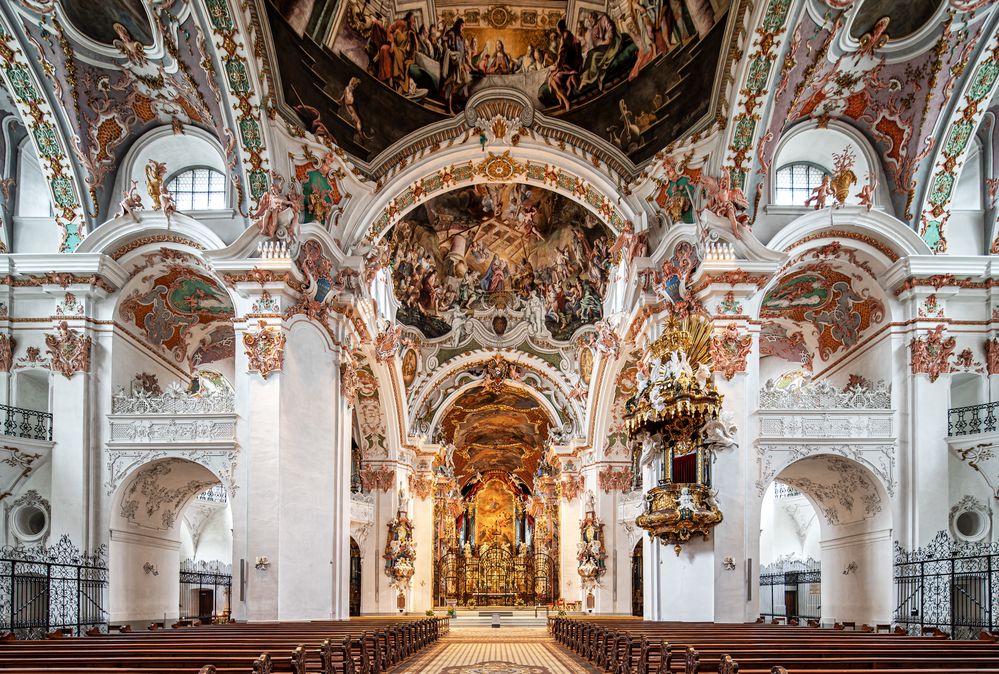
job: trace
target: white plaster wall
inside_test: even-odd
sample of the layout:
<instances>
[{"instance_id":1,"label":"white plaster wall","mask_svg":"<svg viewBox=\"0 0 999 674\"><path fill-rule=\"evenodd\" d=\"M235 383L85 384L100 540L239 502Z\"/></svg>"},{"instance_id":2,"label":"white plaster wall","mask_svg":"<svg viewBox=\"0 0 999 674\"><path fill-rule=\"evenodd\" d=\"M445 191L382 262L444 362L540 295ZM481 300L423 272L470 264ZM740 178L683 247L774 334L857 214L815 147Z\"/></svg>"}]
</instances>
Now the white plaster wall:
<instances>
[{"instance_id":1,"label":"white plaster wall","mask_svg":"<svg viewBox=\"0 0 999 674\"><path fill-rule=\"evenodd\" d=\"M120 530L112 530L110 548L110 619L114 624L118 622L175 620L179 615L179 584L180 540L153 536L144 536ZM146 573L142 568L148 562L156 567L158 574Z\"/></svg>"},{"instance_id":2,"label":"white plaster wall","mask_svg":"<svg viewBox=\"0 0 999 674\"><path fill-rule=\"evenodd\" d=\"M277 574L279 586L277 618L284 620L327 619L331 617L333 592L331 571L333 543L332 511L334 494L349 487L333 483L334 448L331 441L335 434L332 424L333 386L340 384L334 376L330 354L317 327L300 323L289 331L281 380L280 433L280 458L275 477L280 487L280 497L274 505L281 523L278 535L279 552L270 573Z\"/></svg>"},{"instance_id":3,"label":"white plaster wall","mask_svg":"<svg viewBox=\"0 0 999 674\"><path fill-rule=\"evenodd\" d=\"M891 530L881 530L837 537L832 533L821 542L822 556L822 623L849 620L872 625L891 622L893 608L893 562ZM850 564L856 564L856 570L845 573Z\"/></svg>"}]
</instances>

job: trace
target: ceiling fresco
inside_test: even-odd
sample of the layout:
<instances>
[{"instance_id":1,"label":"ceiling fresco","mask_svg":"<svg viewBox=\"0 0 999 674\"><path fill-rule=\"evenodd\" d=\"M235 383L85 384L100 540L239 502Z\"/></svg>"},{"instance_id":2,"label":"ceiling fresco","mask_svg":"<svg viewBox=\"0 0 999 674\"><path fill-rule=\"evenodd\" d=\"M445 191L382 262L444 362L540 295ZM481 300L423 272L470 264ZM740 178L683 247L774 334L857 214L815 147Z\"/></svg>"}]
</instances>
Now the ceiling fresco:
<instances>
[{"instance_id":1,"label":"ceiling fresco","mask_svg":"<svg viewBox=\"0 0 999 674\"><path fill-rule=\"evenodd\" d=\"M462 485L493 470L518 476L525 484L532 484L548 433L550 422L547 412L535 398L517 388L506 386L491 390L483 386L475 386L459 396L445 414L441 422L444 437L455 446L455 474Z\"/></svg>"},{"instance_id":2,"label":"ceiling fresco","mask_svg":"<svg viewBox=\"0 0 999 674\"><path fill-rule=\"evenodd\" d=\"M175 362L193 368L235 356L235 337L231 321L234 311L227 293L208 275L167 256L166 262L158 252L147 256L147 260L135 273L137 279L134 289L124 296L119 306L119 316L152 346L166 355Z\"/></svg>"},{"instance_id":3,"label":"ceiling fresco","mask_svg":"<svg viewBox=\"0 0 999 674\"><path fill-rule=\"evenodd\" d=\"M889 18L886 32L890 40L901 40L915 33L929 21L943 3L943 0L908 0L901 2L894 0L865 0L860 6L850 26L850 35L858 41L866 34L874 30L878 21L885 17Z\"/></svg>"},{"instance_id":4,"label":"ceiling fresco","mask_svg":"<svg viewBox=\"0 0 999 674\"><path fill-rule=\"evenodd\" d=\"M838 270L828 261L821 261L808 264L783 276L763 299L760 316L765 322L761 337L761 353L812 366L815 354L823 361L828 361L842 351L857 344L868 331L882 322L886 315L885 304L871 293L875 280L868 276L859 274L849 275Z\"/></svg>"},{"instance_id":5,"label":"ceiling fresco","mask_svg":"<svg viewBox=\"0 0 999 674\"><path fill-rule=\"evenodd\" d=\"M112 45L123 38L116 30L115 24L121 25L132 38L144 46L153 46L154 39L149 16L145 8L143 0L59 0L67 19L79 30L92 40L105 45Z\"/></svg>"},{"instance_id":6,"label":"ceiling fresco","mask_svg":"<svg viewBox=\"0 0 999 674\"><path fill-rule=\"evenodd\" d=\"M287 104L295 108L308 128L330 132L340 145L368 161L397 140L423 126L459 113L472 93L494 87L518 90L532 100L537 108L578 125L610 141L637 162L649 158L708 113L716 68L721 55L729 0L627 0L579 10L567 18L565 2L518 5L436 4L436 16L426 18L421 10L394 10L391 3L349 0L338 15L339 0L270 0L269 15ZM296 43L297 49L281 47Z\"/></svg>"},{"instance_id":7,"label":"ceiling fresco","mask_svg":"<svg viewBox=\"0 0 999 674\"><path fill-rule=\"evenodd\" d=\"M602 302L610 266L610 232L588 210L566 198L542 188L518 184L485 184L459 189L431 199L407 215L389 234L395 293L401 305L396 317L403 323L419 328L428 338L444 336L464 316L498 307L529 305L544 313L544 323L555 339L568 340L577 329L602 318Z\"/></svg>"}]
</instances>

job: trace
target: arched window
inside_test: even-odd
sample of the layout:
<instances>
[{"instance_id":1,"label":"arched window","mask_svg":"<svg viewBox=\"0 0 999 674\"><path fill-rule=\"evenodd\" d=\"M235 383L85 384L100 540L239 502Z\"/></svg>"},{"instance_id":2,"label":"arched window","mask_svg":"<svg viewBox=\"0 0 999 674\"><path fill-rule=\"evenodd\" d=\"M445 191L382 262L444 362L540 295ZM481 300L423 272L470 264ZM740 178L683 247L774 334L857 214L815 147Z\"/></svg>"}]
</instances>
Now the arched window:
<instances>
[{"instance_id":1,"label":"arched window","mask_svg":"<svg viewBox=\"0 0 999 674\"><path fill-rule=\"evenodd\" d=\"M829 171L818 165L807 162L795 162L781 167L776 173L775 196L774 205L793 206L804 206L806 201L811 195L812 190L820 184L824 175L829 175Z\"/></svg>"},{"instance_id":2,"label":"arched window","mask_svg":"<svg viewBox=\"0 0 999 674\"><path fill-rule=\"evenodd\" d=\"M195 168L182 171L176 175L166 184L172 194L180 211L189 211L222 209L226 208L226 180L223 174L211 168Z\"/></svg>"}]
</instances>

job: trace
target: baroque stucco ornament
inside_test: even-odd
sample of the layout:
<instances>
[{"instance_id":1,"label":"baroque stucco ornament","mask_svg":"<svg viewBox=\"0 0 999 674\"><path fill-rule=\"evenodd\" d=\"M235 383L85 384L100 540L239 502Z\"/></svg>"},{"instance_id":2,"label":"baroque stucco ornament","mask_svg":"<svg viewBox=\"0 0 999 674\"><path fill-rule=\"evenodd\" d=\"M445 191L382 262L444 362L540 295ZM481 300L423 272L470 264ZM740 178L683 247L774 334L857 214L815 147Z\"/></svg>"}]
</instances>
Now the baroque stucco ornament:
<instances>
[{"instance_id":1,"label":"baroque stucco ornament","mask_svg":"<svg viewBox=\"0 0 999 674\"><path fill-rule=\"evenodd\" d=\"M911 374L928 374L930 382L935 382L941 374L945 374L951 372L950 358L956 347L956 338L952 336L944 338L944 324L939 324L924 337L913 337L910 343L911 357Z\"/></svg>"},{"instance_id":2,"label":"baroque stucco ornament","mask_svg":"<svg viewBox=\"0 0 999 674\"><path fill-rule=\"evenodd\" d=\"M726 380L731 380L737 372L746 372L747 358L752 348L752 336L747 334L741 335L737 324L733 322L727 325L721 335L713 336L712 341L712 360L714 369L722 373Z\"/></svg>"},{"instance_id":3,"label":"baroque stucco ornament","mask_svg":"<svg viewBox=\"0 0 999 674\"><path fill-rule=\"evenodd\" d=\"M90 368L92 337L84 336L75 330L69 328L67 321L62 321L58 324L56 334L45 334L46 353L51 357L51 369L69 379L78 372L87 373Z\"/></svg>"},{"instance_id":4,"label":"baroque stucco ornament","mask_svg":"<svg viewBox=\"0 0 999 674\"><path fill-rule=\"evenodd\" d=\"M286 337L279 328L269 328L262 319L259 323L259 330L253 333L248 332L243 335L243 341L248 359L250 371L258 371L265 380L273 372L282 370Z\"/></svg>"}]
</instances>

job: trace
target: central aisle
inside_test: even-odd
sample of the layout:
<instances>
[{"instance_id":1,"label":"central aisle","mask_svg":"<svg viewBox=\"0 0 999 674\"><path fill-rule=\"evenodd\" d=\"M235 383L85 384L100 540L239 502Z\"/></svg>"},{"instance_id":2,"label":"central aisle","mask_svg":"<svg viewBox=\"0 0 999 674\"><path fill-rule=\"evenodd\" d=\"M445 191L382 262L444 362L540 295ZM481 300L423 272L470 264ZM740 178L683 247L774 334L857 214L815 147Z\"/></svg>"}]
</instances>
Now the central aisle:
<instances>
[{"instance_id":1,"label":"central aisle","mask_svg":"<svg viewBox=\"0 0 999 674\"><path fill-rule=\"evenodd\" d=\"M451 627L450 633L425 652L390 671L394 674L564 674L594 673L599 671L559 647L544 627L459 627Z\"/></svg>"}]
</instances>

